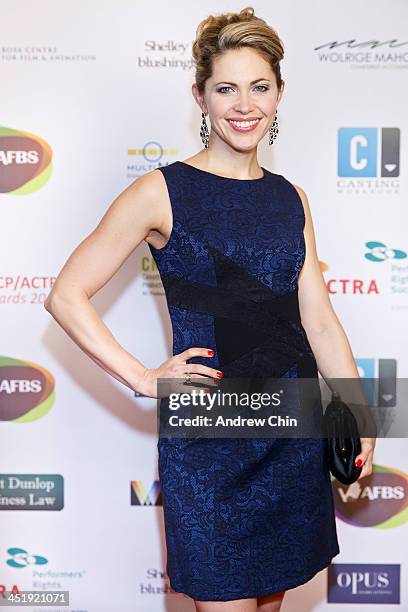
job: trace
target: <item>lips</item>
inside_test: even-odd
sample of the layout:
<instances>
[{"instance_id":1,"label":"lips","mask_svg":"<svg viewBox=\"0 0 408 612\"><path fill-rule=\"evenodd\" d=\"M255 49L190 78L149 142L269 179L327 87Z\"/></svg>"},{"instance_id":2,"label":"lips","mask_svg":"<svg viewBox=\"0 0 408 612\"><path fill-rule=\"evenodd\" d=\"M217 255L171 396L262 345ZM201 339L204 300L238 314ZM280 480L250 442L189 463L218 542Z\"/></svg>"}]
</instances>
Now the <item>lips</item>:
<instances>
[{"instance_id":1,"label":"lips","mask_svg":"<svg viewBox=\"0 0 408 612\"><path fill-rule=\"evenodd\" d=\"M248 132L254 130L260 122L260 118L252 118L250 119L227 119L228 124L236 131L241 132Z\"/></svg>"}]
</instances>

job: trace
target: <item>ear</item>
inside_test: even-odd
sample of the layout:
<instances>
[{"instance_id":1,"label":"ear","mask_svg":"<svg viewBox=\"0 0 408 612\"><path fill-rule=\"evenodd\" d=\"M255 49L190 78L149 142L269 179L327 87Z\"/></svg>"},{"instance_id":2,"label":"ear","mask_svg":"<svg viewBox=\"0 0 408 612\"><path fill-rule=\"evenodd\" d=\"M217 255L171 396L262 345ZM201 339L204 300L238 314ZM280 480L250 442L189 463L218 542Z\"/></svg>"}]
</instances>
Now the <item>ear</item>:
<instances>
[{"instance_id":1,"label":"ear","mask_svg":"<svg viewBox=\"0 0 408 612\"><path fill-rule=\"evenodd\" d=\"M285 86L285 81L282 81L281 87L278 94L277 102L280 103L281 99L282 98Z\"/></svg>"},{"instance_id":2,"label":"ear","mask_svg":"<svg viewBox=\"0 0 408 612\"><path fill-rule=\"evenodd\" d=\"M197 87L196 83L192 83L192 92L193 96L195 99L201 110L206 113L208 112L205 103L203 94L200 94Z\"/></svg>"}]
</instances>

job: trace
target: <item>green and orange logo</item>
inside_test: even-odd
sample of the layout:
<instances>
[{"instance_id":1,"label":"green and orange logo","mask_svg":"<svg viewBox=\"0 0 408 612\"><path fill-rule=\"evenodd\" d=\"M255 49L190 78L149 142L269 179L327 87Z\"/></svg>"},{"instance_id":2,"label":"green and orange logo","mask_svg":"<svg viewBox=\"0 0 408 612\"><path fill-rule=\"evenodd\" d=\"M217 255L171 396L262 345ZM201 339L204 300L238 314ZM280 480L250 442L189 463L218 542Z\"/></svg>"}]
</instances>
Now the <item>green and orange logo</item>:
<instances>
[{"instance_id":1,"label":"green and orange logo","mask_svg":"<svg viewBox=\"0 0 408 612\"><path fill-rule=\"evenodd\" d=\"M23 423L30 422L43 417L49 412L55 400L55 380L49 371L35 363L11 358L0 356L0 421Z\"/></svg>"},{"instance_id":2,"label":"green and orange logo","mask_svg":"<svg viewBox=\"0 0 408 612\"><path fill-rule=\"evenodd\" d=\"M337 517L350 525L358 527L367 527L385 529L398 527L408 522L408 474L401 470L385 466L373 464L373 471L371 475L356 481L350 485L345 485L333 478L332 484Z\"/></svg>"},{"instance_id":3,"label":"green and orange logo","mask_svg":"<svg viewBox=\"0 0 408 612\"><path fill-rule=\"evenodd\" d=\"M47 142L33 134L0 126L0 192L15 195L25 195L41 189L50 177L52 169L52 151Z\"/></svg>"}]
</instances>

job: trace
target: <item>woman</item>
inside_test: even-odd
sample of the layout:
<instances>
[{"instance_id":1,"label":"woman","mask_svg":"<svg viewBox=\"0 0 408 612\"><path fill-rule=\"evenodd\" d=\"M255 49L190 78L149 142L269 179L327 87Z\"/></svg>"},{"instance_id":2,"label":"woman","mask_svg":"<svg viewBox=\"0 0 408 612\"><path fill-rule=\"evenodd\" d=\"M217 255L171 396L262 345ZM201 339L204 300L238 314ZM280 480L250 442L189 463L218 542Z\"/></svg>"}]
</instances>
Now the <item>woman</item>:
<instances>
[{"instance_id":1,"label":"woman","mask_svg":"<svg viewBox=\"0 0 408 612\"><path fill-rule=\"evenodd\" d=\"M209 389L221 377L308 377L357 378L358 373L347 337L331 306L318 261L310 209L304 191L283 177L258 166L257 146L268 130L271 145L277 133L276 111L284 90L279 63L283 56L283 46L276 32L248 8L240 12L208 17L199 24L193 50L197 75L191 91L202 112L201 136L205 147L192 157L152 171L137 179L116 198L94 231L73 252L60 273L45 306L79 346L103 369L132 389L150 397L158 397L157 379L207 380ZM167 542L167 569L173 589L193 597L198 612L237 611L279 611L285 591L307 582L339 553L330 478L325 461L326 439L278 438L174 439L159 437L159 467ZM173 356L154 368L149 368L118 344L91 304L89 299L107 282L143 239L148 244L162 277L173 327ZM364 438L358 459L364 464L360 479L372 473L373 442ZM209 116L211 127L209 133L205 117Z\"/></svg>"}]
</instances>

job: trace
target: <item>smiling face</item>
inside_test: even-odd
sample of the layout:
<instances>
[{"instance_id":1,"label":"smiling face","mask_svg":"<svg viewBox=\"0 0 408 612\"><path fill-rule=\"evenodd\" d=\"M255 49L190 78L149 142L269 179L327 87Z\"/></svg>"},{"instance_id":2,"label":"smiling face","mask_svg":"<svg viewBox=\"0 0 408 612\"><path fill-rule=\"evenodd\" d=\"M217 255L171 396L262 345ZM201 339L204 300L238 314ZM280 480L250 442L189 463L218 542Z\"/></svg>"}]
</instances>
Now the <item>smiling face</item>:
<instances>
[{"instance_id":1,"label":"smiling face","mask_svg":"<svg viewBox=\"0 0 408 612\"><path fill-rule=\"evenodd\" d=\"M194 83L192 87L193 95L203 111L208 113L211 124L210 144L220 139L234 148L240 150L249 150L255 147L271 126L275 117L275 112L282 95L284 86L278 91L276 77L270 65L255 49L248 47L243 47L239 49L227 50L213 60L213 74L205 83L205 90L202 96Z\"/></svg>"}]
</instances>

